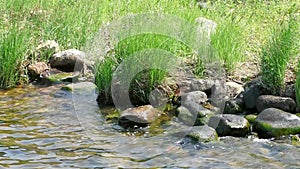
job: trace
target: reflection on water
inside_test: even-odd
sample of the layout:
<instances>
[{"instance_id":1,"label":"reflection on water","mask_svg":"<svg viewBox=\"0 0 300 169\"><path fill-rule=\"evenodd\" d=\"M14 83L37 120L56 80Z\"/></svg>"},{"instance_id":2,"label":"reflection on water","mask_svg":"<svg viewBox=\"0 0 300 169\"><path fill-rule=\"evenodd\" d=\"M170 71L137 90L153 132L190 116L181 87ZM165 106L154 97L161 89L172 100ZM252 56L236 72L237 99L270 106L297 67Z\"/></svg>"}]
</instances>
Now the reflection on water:
<instances>
[{"instance_id":1,"label":"reflection on water","mask_svg":"<svg viewBox=\"0 0 300 169\"><path fill-rule=\"evenodd\" d=\"M0 91L0 167L6 168L10 167L14 168L93 168L97 167L116 168L154 168L152 167L167 168L300 168L300 152L298 147L285 143L278 143L266 140L254 140L243 138L237 138L229 137L221 138L220 142L207 144L201 143L196 144L184 139L172 137L165 132L155 136L146 135L138 137L119 132L115 129L114 124L105 120L95 101L96 97L96 93L71 93L60 90L60 85L44 88L27 87Z\"/></svg>"}]
</instances>

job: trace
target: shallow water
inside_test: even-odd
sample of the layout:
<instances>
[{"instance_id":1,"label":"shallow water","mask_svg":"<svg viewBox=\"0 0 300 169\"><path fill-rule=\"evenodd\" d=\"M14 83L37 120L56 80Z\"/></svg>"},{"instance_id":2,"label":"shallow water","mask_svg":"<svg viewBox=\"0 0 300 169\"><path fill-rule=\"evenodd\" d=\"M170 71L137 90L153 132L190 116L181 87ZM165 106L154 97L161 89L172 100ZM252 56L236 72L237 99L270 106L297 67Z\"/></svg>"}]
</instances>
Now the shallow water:
<instances>
[{"instance_id":1,"label":"shallow water","mask_svg":"<svg viewBox=\"0 0 300 169\"><path fill-rule=\"evenodd\" d=\"M288 142L276 142L267 140L227 137L221 138L219 142L211 143L201 143L195 144L186 139L170 136L167 129L162 133L157 135L145 134L140 137L120 132L116 130L117 126L106 120L102 113L111 109L99 109L95 101L96 97L96 92L84 93L85 94L76 92L72 93L60 90L61 85L51 87L39 88L30 86L23 88L17 88L0 91L0 168L122 168L152 168L156 167L161 168L300 168L300 149Z\"/></svg>"}]
</instances>

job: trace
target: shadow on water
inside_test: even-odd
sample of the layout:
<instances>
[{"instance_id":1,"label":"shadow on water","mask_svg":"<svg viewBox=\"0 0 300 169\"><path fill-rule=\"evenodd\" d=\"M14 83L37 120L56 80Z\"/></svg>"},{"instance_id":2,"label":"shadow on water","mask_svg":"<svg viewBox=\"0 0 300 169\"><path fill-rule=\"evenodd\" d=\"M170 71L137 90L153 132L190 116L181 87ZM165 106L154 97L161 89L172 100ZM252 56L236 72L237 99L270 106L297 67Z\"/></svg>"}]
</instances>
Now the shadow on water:
<instances>
[{"instance_id":1,"label":"shadow on water","mask_svg":"<svg viewBox=\"0 0 300 169\"><path fill-rule=\"evenodd\" d=\"M106 111L112 111L111 107L100 111L95 101L96 97L95 93L86 94L72 93L60 90L60 85L41 88L30 86L23 88L22 87L6 90L0 90L0 167L25 168L94 168L98 167L115 168L151 168L155 167L164 168L299 168L300 151L298 147L285 143L278 143L265 140L256 140L244 138L239 138L227 137L221 138L219 142L207 143L196 143L191 140L173 137L160 130L153 132L157 134L149 135L144 133L139 136L127 134L123 132L119 132L113 121L109 120L104 116Z\"/></svg>"}]
</instances>

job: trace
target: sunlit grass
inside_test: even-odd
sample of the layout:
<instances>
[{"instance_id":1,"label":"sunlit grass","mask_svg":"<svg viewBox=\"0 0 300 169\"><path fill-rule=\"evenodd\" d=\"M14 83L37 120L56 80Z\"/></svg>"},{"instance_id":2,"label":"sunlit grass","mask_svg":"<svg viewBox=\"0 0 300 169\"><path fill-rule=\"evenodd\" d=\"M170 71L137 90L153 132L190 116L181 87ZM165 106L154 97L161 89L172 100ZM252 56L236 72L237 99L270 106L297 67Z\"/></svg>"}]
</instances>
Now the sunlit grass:
<instances>
[{"instance_id":1,"label":"sunlit grass","mask_svg":"<svg viewBox=\"0 0 300 169\"><path fill-rule=\"evenodd\" d=\"M279 94L284 87L284 83L285 73L286 69L291 57L296 54L295 44L296 38L299 28L298 24L296 19L291 16L289 16L286 22L282 22L275 26L272 30L272 34L269 40L262 49L261 58L261 70L263 83L268 90L273 94Z\"/></svg>"}]
</instances>

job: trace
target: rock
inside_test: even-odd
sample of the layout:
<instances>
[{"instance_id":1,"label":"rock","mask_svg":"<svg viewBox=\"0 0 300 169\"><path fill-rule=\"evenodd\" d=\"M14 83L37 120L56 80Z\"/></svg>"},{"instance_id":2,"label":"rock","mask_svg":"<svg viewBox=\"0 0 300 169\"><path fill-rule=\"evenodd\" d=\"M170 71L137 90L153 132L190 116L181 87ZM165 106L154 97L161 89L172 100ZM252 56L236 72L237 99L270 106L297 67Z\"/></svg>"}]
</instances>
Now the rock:
<instances>
[{"instance_id":1,"label":"rock","mask_svg":"<svg viewBox=\"0 0 300 169\"><path fill-rule=\"evenodd\" d=\"M31 79L34 79L41 76L44 72L48 71L49 69L48 65L44 62L38 62L34 64L30 64L28 67L28 71L30 74Z\"/></svg>"},{"instance_id":2,"label":"rock","mask_svg":"<svg viewBox=\"0 0 300 169\"><path fill-rule=\"evenodd\" d=\"M226 92L227 92L229 97L232 98L233 98L237 97L240 93L244 91L244 90L243 86L235 82L226 82L225 84Z\"/></svg>"},{"instance_id":3,"label":"rock","mask_svg":"<svg viewBox=\"0 0 300 169\"><path fill-rule=\"evenodd\" d=\"M76 82L78 81L79 73L80 72L58 72L60 73L51 74L47 77L45 78L49 81L53 83L54 82Z\"/></svg>"},{"instance_id":4,"label":"rock","mask_svg":"<svg viewBox=\"0 0 300 169\"><path fill-rule=\"evenodd\" d=\"M243 113L244 109L245 105L244 107L243 95L242 93L236 98L234 98L229 100L225 102L225 107L223 113L224 114L238 114Z\"/></svg>"},{"instance_id":5,"label":"rock","mask_svg":"<svg viewBox=\"0 0 300 169\"><path fill-rule=\"evenodd\" d=\"M72 83L62 87L61 89L63 90L67 90L68 91L80 93L85 92L96 92L97 88L97 87L94 83L90 82L81 82L77 83Z\"/></svg>"},{"instance_id":6,"label":"rock","mask_svg":"<svg viewBox=\"0 0 300 169\"><path fill-rule=\"evenodd\" d=\"M258 133L259 137L264 138L278 137L284 135L295 134L300 133L300 117L297 116L279 109L273 108L269 108L264 110L260 113L255 121L253 128Z\"/></svg>"},{"instance_id":7,"label":"rock","mask_svg":"<svg viewBox=\"0 0 300 169\"><path fill-rule=\"evenodd\" d=\"M50 59L50 64L52 68L56 68L60 70L69 72L76 71L81 71L84 67L85 65L83 60L85 57L85 53L81 51L74 49L70 49L54 54Z\"/></svg>"},{"instance_id":8,"label":"rock","mask_svg":"<svg viewBox=\"0 0 300 169\"><path fill-rule=\"evenodd\" d=\"M249 123L253 124L255 121L257 117L258 116L253 114L249 114L244 117L248 120Z\"/></svg>"},{"instance_id":9,"label":"rock","mask_svg":"<svg viewBox=\"0 0 300 169\"><path fill-rule=\"evenodd\" d=\"M216 131L212 128L206 125L202 126L193 126L190 131L187 135L187 137L188 137L199 142L205 142L218 141L218 135Z\"/></svg>"},{"instance_id":10,"label":"rock","mask_svg":"<svg viewBox=\"0 0 300 169\"><path fill-rule=\"evenodd\" d=\"M193 79L191 82L190 87L192 91L201 91L205 92L209 91L209 93L212 91L210 91L214 83L214 81L210 79Z\"/></svg>"},{"instance_id":11,"label":"rock","mask_svg":"<svg viewBox=\"0 0 300 169\"><path fill-rule=\"evenodd\" d=\"M37 60L40 60L41 58L42 57L47 58L57 52L59 52L59 45L56 41L52 40L48 40L44 42L42 42L40 43L31 55Z\"/></svg>"},{"instance_id":12,"label":"rock","mask_svg":"<svg viewBox=\"0 0 300 169\"><path fill-rule=\"evenodd\" d=\"M203 125L208 124L209 118L214 115L216 110L210 110L206 108L203 107L203 106L193 102L186 102L184 106L185 106L187 110L188 108L188 112L185 112L185 113L190 113L189 117L194 119L190 121L194 122L193 125ZM179 112L178 116L178 118L180 114ZM186 118L187 114L185 116ZM191 124L190 122L189 124Z\"/></svg>"},{"instance_id":13,"label":"rock","mask_svg":"<svg viewBox=\"0 0 300 169\"><path fill-rule=\"evenodd\" d=\"M219 115L212 116L209 121L208 125L211 127L215 128L219 136L232 136L243 137L247 135L250 131L250 125L248 121L243 117L237 115L227 114L217 114Z\"/></svg>"},{"instance_id":14,"label":"rock","mask_svg":"<svg viewBox=\"0 0 300 169\"><path fill-rule=\"evenodd\" d=\"M162 112L157 109L154 108L150 105L144 105L146 106L142 106L133 108L129 108L122 112L121 116L120 116L118 121L119 125L123 127L124 128L132 128L136 126L141 127L145 127L150 123L157 119L162 113Z\"/></svg>"},{"instance_id":15,"label":"rock","mask_svg":"<svg viewBox=\"0 0 300 169\"><path fill-rule=\"evenodd\" d=\"M230 98L227 95L226 89L225 86L224 86L222 81L215 81L214 85L212 86L210 100L211 100L211 104L216 107L220 108L224 108L225 104L225 102Z\"/></svg>"},{"instance_id":16,"label":"rock","mask_svg":"<svg viewBox=\"0 0 300 169\"><path fill-rule=\"evenodd\" d=\"M251 81L247 84L245 85L245 89L243 99L245 103L245 108L248 109L255 109L256 107L256 101L259 96L265 93L265 91L262 85L262 83L260 78L257 78Z\"/></svg>"},{"instance_id":17,"label":"rock","mask_svg":"<svg viewBox=\"0 0 300 169\"><path fill-rule=\"evenodd\" d=\"M271 108L277 108L285 111L292 112L295 110L296 106L296 105L295 101L291 98L286 97L282 97L270 95L263 95L259 96L256 102L256 107L258 112L260 112L264 110L264 109Z\"/></svg>"},{"instance_id":18,"label":"rock","mask_svg":"<svg viewBox=\"0 0 300 169\"><path fill-rule=\"evenodd\" d=\"M191 111L187 108L183 106L181 106L177 108L178 115L178 119L186 125L189 126L193 126L196 120L197 116L197 112L189 112Z\"/></svg>"},{"instance_id":19,"label":"rock","mask_svg":"<svg viewBox=\"0 0 300 169\"><path fill-rule=\"evenodd\" d=\"M201 91L192 91L194 92L185 93L181 95L182 101L181 101L183 105L186 103L193 102L199 104L199 105L206 102L207 101L207 97L206 93L205 93Z\"/></svg>"},{"instance_id":20,"label":"rock","mask_svg":"<svg viewBox=\"0 0 300 169\"><path fill-rule=\"evenodd\" d=\"M201 17L197 18L196 18L195 22L200 25L198 27L198 32L200 37L204 35L203 34L207 36L208 37L210 37L212 33L214 33L216 31L217 23L212 20L211 20Z\"/></svg>"},{"instance_id":21,"label":"rock","mask_svg":"<svg viewBox=\"0 0 300 169\"><path fill-rule=\"evenodd\" d=\"M296 98L295 92L296 94L295 89L295 85L293 84L291 85L287 85L284 90L282 94L283 97L289 97L295 100Z\"/></svg>"}]
</instances>

